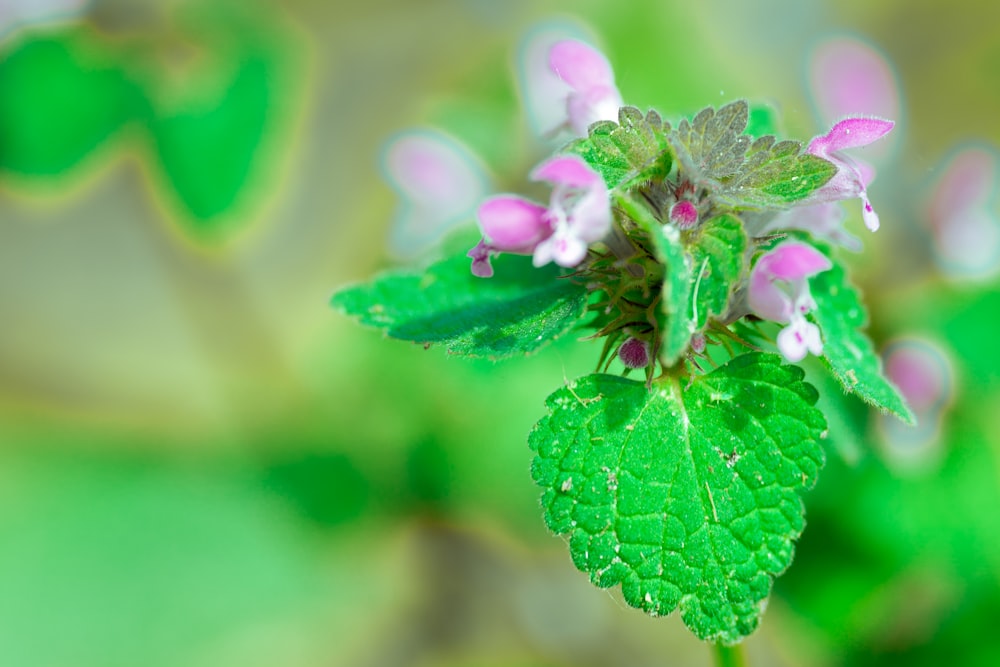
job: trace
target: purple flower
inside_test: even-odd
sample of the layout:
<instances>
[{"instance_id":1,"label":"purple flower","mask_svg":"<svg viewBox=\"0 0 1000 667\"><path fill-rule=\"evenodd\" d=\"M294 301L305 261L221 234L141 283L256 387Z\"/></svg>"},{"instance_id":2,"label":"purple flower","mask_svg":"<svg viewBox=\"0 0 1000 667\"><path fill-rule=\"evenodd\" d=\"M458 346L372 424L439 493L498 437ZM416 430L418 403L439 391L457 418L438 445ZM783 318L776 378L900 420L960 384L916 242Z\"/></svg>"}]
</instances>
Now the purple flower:
<instances>
[{"instance_id":1,"label":"purple flower","mask_svg":"<svg viewBox=\"0 0 1000 667\"><path fill-rule=\"evenodd\" d=\"M554 44L549 52L549 67L571 89L566 98L567 123L578 136L587 136L589 126L596 121L605 120L617 121L619 109L624 104L615 83L613 70L604 55L583 42L572 40L563 40Z\"/></svg>"},{"instance_id":2,"label":"purple flower","mask_svg":"<svg viewBox=\"0 0 1000 667\"><path fill-rule=\"evenodd\" d=\"M866 188L874 176L874 169L864 163L853 159L843 154L843 150L867 145L886 135L895 126L893 121L867 117L850 117L835 124L827 134L815 137L808 146L807 152L832 162L839 169L833 178L808 198L807 203L823 203L859 197L863 203L863 218L866 225L872 232L879 228L879 220L868 198Z\"/></svg>"},{"instance_id":3,"label":"purple flower","mask_svg":"<svg viewBox=\"0 0 1000 667\"><path fill-rule=\"evenodd\" d=\"M693 228L697 223L699 215L697 208L691 201L685 200L680 200L671 206L669 213L669 218L679 229L686 230Z\"/></svg>"},{"instance_id":4,"label":"purple flower","mask_svg":"<svg viewBox=\"0 0 1000 667\"><path fill-rule=\"evenodd\" d=\"M751 271L748 298L749 308L758 316L764 319L787 324L777 336L777 348L788 361L797 362L804 358L807 351L818 356L822 354L822 342L818 326L806 320L805 315L815 309L816 305L809 290L808 277L831 268L832 264L827 257L807 244L787 241L761 256Z\"/></svg>"},{"instance_id":5,"label":"purple flower","mask_svg":"<svg viewBox=\"0 0 1000 667\"><path fill-rule=\"evenodd\" d=\"M503 195L487 199L477 210L483 238L467 255L473 259L472 273L480 277L489 277L493 274L489 256L503 252L533 256L534 266L541 266L551 261L563 267L575 267L586 257L589 244L602 240L611 230L612 218L608 191L602 177L577 156L556 156L540 165L531 173L532 180L544 181L554 185L548 208L514 195Z\"/></svg>"}]
</instances>

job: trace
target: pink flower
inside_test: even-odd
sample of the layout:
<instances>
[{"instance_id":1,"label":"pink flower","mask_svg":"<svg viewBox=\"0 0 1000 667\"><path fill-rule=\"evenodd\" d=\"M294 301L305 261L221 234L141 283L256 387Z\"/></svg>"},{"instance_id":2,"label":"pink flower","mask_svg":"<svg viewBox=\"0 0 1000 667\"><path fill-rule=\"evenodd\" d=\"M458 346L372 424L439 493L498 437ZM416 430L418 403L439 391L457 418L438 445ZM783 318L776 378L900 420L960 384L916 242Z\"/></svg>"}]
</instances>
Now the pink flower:
<instances>
[{"instance_id":1,"label":"pink flower","mask_svg":"<svg viewBox=\"0 0 1000 667\"><path fill-rule=\"evenodd\" d=\"M669 218L679 229L686 230L693 228L697 223L699 215L697 208L691 201L685 200L680 200L671 206L669 213Z\"/></svg>"},{"instance_id":2,"label":"pink flower","mask_svg":"<svg viewBox=\"0 0 1000 667\"><path fill-rule=\"evenodd\" d=\"M615 83L613 70L604 55L583 42L572 40L563 40L554 44L549 52L549 67L571 89L566 96L567 123L578 136L587 137L589 126L596 121L605 120L617 121L619 109L624 104Z\"/></svg>"},{"instance_id":3,"label":"pink flower","mask_svg":"<svg viewBox=\"0 0 1000 667\"><path fill-rule=\"evenodd\" d=\"M939 444L943 419L954 399L955 387L952 353L937 343L918 336L907 336L890 342L883 354L885 376L902 392L916 419L916 425L908 425L892 417L882 416L878 425L888 453L896 463L917 464L925 462L935 454L935 444Z\"/></svg>"},{"instance_id":4,"label":"pink flower","mask_svg":"<svg viewBox=\"0 0 1000 667\"><path fill-rule=\"evenodd\" d=\"M983 146L968 146L956 152L943 170L927 208L937 263L950 278L982 279L994 276L1000 267L1000 224L993 205L998 177L998 163L995 148Z\"/></svg>"},{"instance_id":5,"label":"pink flower","mask_svg":"<svg viewBox=\"0 0 1000 667\"><path fill-rule=\"evenodd\" d=\"M809 197L808 203L822 203L858 197L863 201L863 218L866 225L872 232L879 228L879 220L868 198L866 188L874 176L874 170L868 165L844 155L841 151L867 145L886 135L894 126L894 121L865 117L850 117L835 124L827 134L815 137L808 146L807 152L830 161L839 169L832 179Z\"/></svg>"},{"instance_id":6,"label":"pink flower","mask_svg":"<svg viewBox=\"0 0 1000 667\"><path fill-rule=\"evenodd\" d=\"M807 244L787 241L762 256L751 270L748 298L749 307L759 317L788 325L778 334L777 343L780 352L789 362L797 362L804 358L807 351L817 356L822 355L822 342L818 326L806 320L805 315L815 309L816 305L809 290L808 277L831 268L832 264L827 257Z\"/></svg>"},{"instance_id":7,"label":"pink flower","mask_svg":"<svg viewBox=\"0 0 1000 667\"><path fill-rule=\"evenodd\" d=\"M548 208L515 195L502 195L488 199L478 208L478 218L484 238L467 255L473 259L472 273L481 277L490 277L493 273L489 256L504 252L533 256L533 265L541 266L553 261L560 266L575 267L586 257L589 244L602 240L611 230L612 218L608 191L602 177L577 156L567 155L553 158L539 165L531 174L531 179L551 183L553 188Z\"/></svg>"}]
</instances>

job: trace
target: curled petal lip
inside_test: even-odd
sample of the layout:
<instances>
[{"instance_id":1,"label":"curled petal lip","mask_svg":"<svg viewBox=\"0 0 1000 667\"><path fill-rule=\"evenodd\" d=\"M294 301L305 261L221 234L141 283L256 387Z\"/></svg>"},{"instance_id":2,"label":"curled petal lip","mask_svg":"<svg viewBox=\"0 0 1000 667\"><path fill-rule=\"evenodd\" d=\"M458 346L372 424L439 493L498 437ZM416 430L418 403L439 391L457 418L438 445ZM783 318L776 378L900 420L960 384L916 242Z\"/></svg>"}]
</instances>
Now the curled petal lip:
<instances>
[{"instance_id":1,"label":"curled petal lip","mask_svg":"<svg viewBox=\"0 0 1000 667\"><path fill-rule=\"evenodd\" d=\"M890 132L896 124L892 121L873 117L859 117L846 118L834 124L827 134L815 137L810 143L807 149L809 153L825 157L830 154L841 150L865 146L881 138Z\"/></svg>"},{"instance_id":2,"label":"curled petal lip","mask_svg":"<svg viewBox=\"0 0 1000 667\"><path fill-rule=\"evenodd\" d=\"M544 162L534 169L531 174L532 180L548 182L555 185L563 185L574 188L589 189L599 186L603 189L604 185L602 177L587 165L581 158L571 155L555 157Z\"/></svg>"}]
</instances>

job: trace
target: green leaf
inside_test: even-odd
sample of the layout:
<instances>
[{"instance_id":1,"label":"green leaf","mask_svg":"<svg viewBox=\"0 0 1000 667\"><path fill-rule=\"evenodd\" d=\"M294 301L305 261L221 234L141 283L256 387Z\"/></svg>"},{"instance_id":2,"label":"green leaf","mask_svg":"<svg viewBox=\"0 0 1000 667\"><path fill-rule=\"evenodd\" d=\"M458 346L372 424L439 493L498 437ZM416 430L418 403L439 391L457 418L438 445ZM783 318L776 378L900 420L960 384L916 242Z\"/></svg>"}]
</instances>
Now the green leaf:
<instances>
[{"instance_id":1,"label":"green leaf","mask_svg":"<svg viewBox=\"0 0 1000 667\"><path fill-rule=\"evenodd\" d=\"M32 176L50 176L68 171L84 161L86 157L115 137L125 125L143 112L145 102L140 92L130 80L111 50L88 30L79 29L45 34L26 33L22 38L5 44L6 52L0 60L0 170Z\"/></svg>"},{"instance_id":2,"label":"green leaf","mask_svg":"<svg viewBox=\"0 0 1000 667\"><path fill-rule=\"evenodd\" d=\"M676 152L677 158L691 180L702 184L706 179L717 180L739 173L744 157L752 139L743 133L748 124L749 110L746 100L738 100L722 107L717 111L712 107L708 107L699 112L691 121L682 120L670 138L670 142Z\"/></svg>"},{"instance_id":3,"label":"green leaf","mask_svg":"<svg viewBox=\"0 0 1000 667\"><path fill-rule=\"evenodd\" d=\"M754 141L746 152L745 161L739 173L725 182L715 195L718 200L738 208L766 208L781 207L804 198L830 180L836 172L836 167L831 163L819 157L802 152L802 143L795 141L776 141L773 136L764 136Z\"/></svg>"},{"instance_id":4,"label":"green leaf","mask_svg":"<svg viewBox=\"0 0 1000 667\"><path fill-rule=\"evenodd\" d=\"M345 314L357 317L362 324L384 329L388 336L427 345L442 344L452 354L499 359L532 352L564 334L583 317L586 305L586 288L562 276L557 266L535 268L528 257L505 255L494 260L495 276L487 279L475 277L470 273L470 259L461 255L437 263L420 272L390 272L375 278L371 283L344 288L333 295L332 305Z\"/></svg>"},{"instance_id":5,"label":"green leaf","mask_svg":"<svg viewBox=\"0 0 1000 667\"><path fill-rule=\"evenodd\" d=\"M696 230L689 242L692 255L692 318L694 330L702 331L710 318L726 315L733 287L739 280L744 270L748 240L741 221L732 215L722 215L708 221Z\"/></svg>"},{"instance_id":6,"label":"green leaf","mask_svg":"<svg viewBox=\"0 0 1000 667\"><path fill-rule=\"evenodd\" d=\"M818 395L797 367L782 365L779 356L751 352L686 385L681 381L654 384L652 388L617 376L589 375L555 392L547 400L548 413L528 436L535 455L531 476L541 487L545 522L554 533L568 536L573 563L601 588L621 584L624 600L654 616L679 610L686 625L701 639L736 643L756 628L775 576L786 570L793 557L793 543L804 529L803 508L798 492L812 487L825 458L819 442L825 431L824 415L814 407Z\"/></svg>"},{"instance_id":7,"label":"green leaf","mask_svg":"<svg viewBox=\"0 0 1000 667\"><path fill-rule=\"evenodd\" d=\"M667 137L671 127L654 111L649 111L645 116L635 107L622 107L619 113L619 123L605 121L592 125L589 130L589 136L572 142L566 149L580 156L603 177L609 189L620 188L624 190L655 178L665 178L672 168L672 157Z\"/></svg>"},{"instance_id":8,"label":"green leaf","mask_svg":"<svg viewBox=\"0 0 1000 667\"><path fill-rule=\"evenodd\" d=\"M810 290L817 306L811 315L822 331L824 341L823 358L834 376L847 392L855 394L868 404L893 414L909 424L915 424L915 417L899 391L883 374L881 359L864 330L868 323L868 315L857 290L848 280L844 269L834 260L832 268L817 275L810 279ZM817 244L818 248L830 255L830 250Z\"/></svg>"}]
</instances>

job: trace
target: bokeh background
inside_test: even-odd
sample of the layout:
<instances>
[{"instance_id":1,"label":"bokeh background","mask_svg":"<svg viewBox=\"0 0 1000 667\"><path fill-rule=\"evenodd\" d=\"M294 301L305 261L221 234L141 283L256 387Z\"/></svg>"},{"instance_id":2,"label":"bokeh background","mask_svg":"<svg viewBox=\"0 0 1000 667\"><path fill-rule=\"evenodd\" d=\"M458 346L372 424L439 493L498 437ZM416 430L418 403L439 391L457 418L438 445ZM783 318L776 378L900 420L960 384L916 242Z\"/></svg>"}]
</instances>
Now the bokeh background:
<instances>
[{"instance_id":1,"label":"bokeh background","mask_svg":"<svg viewBox=\"0 0 1000 667\"><path fill-rule=\"evenodd\" d=\"M1000 571L1000 294L991 256L970 276L943 261L932 201L953 157L970 146L992 166L1000 136L1000 12L991 1L696 2L511 0L342 1L0 0L0 665L12 667L223 666L430 666L708 665L712 656L675 618L649 619L574 571L563 541L546 534L528 470L527 432L543 411L542 400L564 380L591 371L598 349L571 340L504 365L467 361L382 338L327 308L332 289L395 264L385 245L400 206L379 165L386 139L411 126L433 126L448 133L488 165L497 189L518 190L543 149L523 116L515 79L517 44L541 20L574 27L608 53L626 101L674 117L744 96L779 108L788 136L804 139L826 130L810 88L809 64L823 41L843 36L869 45L889 61L901 91L899 125L871 192L884 228L870 236L852 206L847 228L864 237L865 251L849 258L872 312L871 334L881 350L907 344L940 365L923 430L904 430L845 397L813 368L832 415L827 468L806 500L808 524L792 567L779 581L761 627L745 644L754 665L999 665ZM996 227L995 173L988 173L976 210L987 233ZM958 243L971 253L988 233Z\"/></svg>"}]
</instances>

